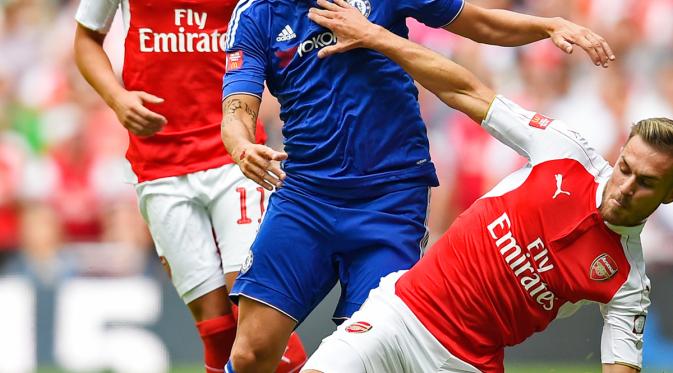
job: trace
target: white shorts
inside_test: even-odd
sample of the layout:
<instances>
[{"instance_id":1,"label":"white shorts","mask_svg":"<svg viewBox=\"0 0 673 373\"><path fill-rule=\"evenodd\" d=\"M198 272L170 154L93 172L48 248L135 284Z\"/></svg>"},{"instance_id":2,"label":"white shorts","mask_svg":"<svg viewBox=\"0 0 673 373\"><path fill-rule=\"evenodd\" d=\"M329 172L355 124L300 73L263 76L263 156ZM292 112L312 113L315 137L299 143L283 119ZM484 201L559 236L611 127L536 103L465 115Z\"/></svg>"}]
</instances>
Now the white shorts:
<instances>
[{"instance_id":1,"label":"white shorts","mask_svg":"<svg viewBox=\"0 0 673 373\"><path fill-rule=\"evenodd\" d=\"M218 168L144 182L136 185L140 211L148 225L158 254L167 268L172 281L180 296L188 303L203 295L225 285L225 273L238 272L246 257L260 225L270 192L245 177L236 164L229 164Z\"/></svg>"},{"instance_id":2,"label":"white shorts","mask_svg":"<svg viewBox=\"0 0 673 373\"><path fill-rule=\"evenodd\" d=\"M396 281L407 271L400 271L390 274L382 279L378 288L372 290L362 307L348 320L338 327L332 335L325 338L317 350L309 359L302 371L312 369L327 373L383 373L398 372L413 373L448 372L452 373L479 372L475 367L459 359L446 350L420 322L402 300L396 296L394 290Z\"/></svg>"}]
</instances>

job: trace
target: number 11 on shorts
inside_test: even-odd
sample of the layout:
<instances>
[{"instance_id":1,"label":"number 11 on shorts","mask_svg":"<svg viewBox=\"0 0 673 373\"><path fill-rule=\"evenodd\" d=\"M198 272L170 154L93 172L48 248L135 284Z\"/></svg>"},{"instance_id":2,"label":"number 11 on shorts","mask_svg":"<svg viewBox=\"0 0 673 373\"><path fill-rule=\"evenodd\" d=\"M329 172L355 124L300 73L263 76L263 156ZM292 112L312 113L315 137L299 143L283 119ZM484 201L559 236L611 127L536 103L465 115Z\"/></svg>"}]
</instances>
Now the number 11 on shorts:
<instances>
[{"instance_id":1,"label":"number 11 on shorts","mask_svg":"<svg viewBox=\"0 0 673 373\"><path fill-rule=\"evenodd\" d=\"M240 207L240 217L237 221L237 224L249 224L253 222L247 215L247 205L246 201L247 197L247 193L246 189L242 187L239 187L235 190L239 193ZM258 220L260 224L265 210L264 202L265 204L265 189L261 187L257 187L256 189L259 194L259 204L260 214Z\"/></svg>"}]
</instances>

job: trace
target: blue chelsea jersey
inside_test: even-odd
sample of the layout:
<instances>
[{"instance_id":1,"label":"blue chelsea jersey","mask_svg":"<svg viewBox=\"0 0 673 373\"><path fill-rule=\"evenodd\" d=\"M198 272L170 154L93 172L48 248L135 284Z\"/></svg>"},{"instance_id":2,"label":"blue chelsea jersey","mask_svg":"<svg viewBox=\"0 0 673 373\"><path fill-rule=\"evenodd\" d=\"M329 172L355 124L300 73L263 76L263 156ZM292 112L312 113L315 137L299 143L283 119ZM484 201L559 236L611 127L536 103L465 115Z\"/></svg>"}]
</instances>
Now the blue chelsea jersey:
<instances>
[{"instance_id":1,"label":"blue chelsea jersey","mask_svg":"<svg viewBox=\"0 0 673 373\"><path fill-rule=\"evenodd\" d=\"M286 186L305 189L315 193L347 198L360 197L421 185L438 186L434 165L430 160L428 139L417 101L418 93L411 78L396 64L378 52L359 49L321 59L316 56L319 49L337 43L333 33L307 19L308 9L317 4L310 0L240 0L231 17L227 41L227 72L224 77L223 98L235 94L249 94L261 97L265 82L280 104L285 150L289 155L283 167L287 175ZM413 17L431 27L441 27L453 21L462 9L464 0L348 0L371 21L407 38L406 17Z\"/></svg>"}]
</instances>

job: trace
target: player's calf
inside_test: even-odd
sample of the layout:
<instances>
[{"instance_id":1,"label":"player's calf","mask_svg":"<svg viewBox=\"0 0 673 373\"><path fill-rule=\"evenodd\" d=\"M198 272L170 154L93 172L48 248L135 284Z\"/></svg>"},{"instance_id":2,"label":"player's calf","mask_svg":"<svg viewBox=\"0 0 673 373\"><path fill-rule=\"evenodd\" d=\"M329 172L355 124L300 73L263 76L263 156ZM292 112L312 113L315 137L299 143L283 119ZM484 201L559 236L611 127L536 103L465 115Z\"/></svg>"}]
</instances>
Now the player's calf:
<instances>
[{"instance_id":1,"label":"player's calf","mask_svg":"<svg viewBox=\"0 0 673 373\"><path fill-rule=\"evenodd\" d=\"M196 325L203 343L204 349L204 363L207 373L221 373L224 366L229 358L235 337L236 331L236 321L231 313L223 316L198 322Z\"/></svg>"},{"instance_id":2,"label":"player's calf","mask_svg":"<svg viewBox=\"0 0 673 373\"><path fill-rule=\"evenodd\" d=\"M221 373L224 366L229 358L236 334L236 318L228 299L228 294L225 287L220 287L190 302L188 306L196 322L196 327L203 343L204 351L204 363L207 373Z\"/></svg>"}]
</instances>

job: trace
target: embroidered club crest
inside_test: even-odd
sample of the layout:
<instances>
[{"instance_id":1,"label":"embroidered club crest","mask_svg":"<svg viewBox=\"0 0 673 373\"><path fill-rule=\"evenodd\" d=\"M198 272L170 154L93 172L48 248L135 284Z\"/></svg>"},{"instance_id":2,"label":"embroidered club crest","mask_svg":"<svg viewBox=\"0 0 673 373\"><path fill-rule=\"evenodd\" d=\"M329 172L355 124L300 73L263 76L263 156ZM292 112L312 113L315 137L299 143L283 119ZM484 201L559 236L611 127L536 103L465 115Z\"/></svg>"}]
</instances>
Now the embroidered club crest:
<instances>
[{"instance_id":1,"label":"embroidered club crest","mask_svg":"<svg viewBox=\"0 0 673 373\"><path fill-rule=\"evenodd\" d=\"M371 4L369 0L347 0L348 3L352 6L359 10L365 17L369 16L371 12Z\"/></svg>"},{"instance_id":2,"label":"embroidered club crest","mask_svg":"<svg viewBox=\"0 0 673 373\"><path fill-rule=\"evenodd\" d=\"M367 332L372 329L372 325L366 322L360 321L347 326L345 330L349 333L363 333Z\"/></svg>"},{"instance_id":3,"label":"embroidered club crest","mask_svg":"<svg viewBox=\"0 0 673 373\"><path fill-rule=\"evenodd\" d=\"M246 258L241 267L240 272L241 274L245 274L251 267L253 263L253 254L251 250L250 250Z\"/></svg>"},{"instance_id":4,"label":"embroidered club crest","mask_svg":"<svg viewBox=\"0 0 673 373\"><path fill-rule=\"evenodd\" d=\"M616 263L609 255L604 253L598 256L593 262L590 268L589 276L592 280L599 281L603 281L607 280L611 278L618 272L618 268Z\"/></svg>"}]
</instances>

